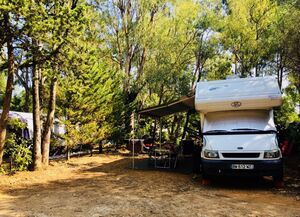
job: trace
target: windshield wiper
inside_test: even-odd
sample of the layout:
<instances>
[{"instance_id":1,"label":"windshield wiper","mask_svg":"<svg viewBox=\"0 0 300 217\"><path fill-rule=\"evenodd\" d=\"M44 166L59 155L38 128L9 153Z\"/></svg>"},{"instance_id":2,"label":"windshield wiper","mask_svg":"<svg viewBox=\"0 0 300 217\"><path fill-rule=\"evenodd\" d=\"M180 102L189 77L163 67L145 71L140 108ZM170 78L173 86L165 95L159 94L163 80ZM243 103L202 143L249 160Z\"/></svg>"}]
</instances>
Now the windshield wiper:
<instances>
[{"instance_id":1,"label":"windshield wiper","mask_svg":"<svg viewBox=\"0 0 300 217\"><path fill-rule=\"evenodd\" d=\"M262 130L247 128L239 128L237 129L231 129L230 131L224 130L212 130L204 132L203 135L225 135L232 134L230 135L239 134L272 134L277 132L274 130Z\"/></svg>"},{"instance_id":2,"label":"windshield wiper","mask_svg":"<svg viewBox=\"0 0 300 217\"><path fill-rule=\"evenodd\" d=\"M245 132L253 132L256 133L254 132L263 133L277 132L274 130L264 130L249 128L237 128L235 129L231 129L232 131Z\"/></svg>"},{"instance_id":3,"label":"windshield wiper","mask_svg":"<svg viewBox=\"0 0 300 217\"><path fill-rule=\"evenodd\" d=\"M210 130L205 132L206 133L210 133L223 132L229 132L226 130Z\"/></svg>"},{"instance_id":4,"label":"windshield wiper","mask_svg":"<svg viewBox=\"0 0 300 217\"><path fill-rule=\"evenodd\" d=\"M256 129L250 128L234 128L236 129L232 129L230 130L239 131L265 131L263 130Z\"/></svg>"},{"instance_id":5,"label":"windshield wiper","mask_svg":"<svg viewBox=\"0 0 300 217\"><path fill-rule=\"evenodd\" d=\"M217 134L222 133L222 134L230 132L226 130L210 130L203 133L204 134L209 134L207 135L212 134Z\"/></svg>"}]
</instances>

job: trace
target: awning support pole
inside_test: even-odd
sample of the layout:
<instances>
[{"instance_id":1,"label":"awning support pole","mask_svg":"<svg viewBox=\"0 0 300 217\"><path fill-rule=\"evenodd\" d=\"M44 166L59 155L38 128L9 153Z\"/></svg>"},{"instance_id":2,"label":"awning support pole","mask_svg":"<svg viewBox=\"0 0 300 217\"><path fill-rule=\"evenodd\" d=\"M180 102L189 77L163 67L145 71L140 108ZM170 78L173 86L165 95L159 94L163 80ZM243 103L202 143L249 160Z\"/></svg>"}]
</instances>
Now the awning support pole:
<instances>
[{"instance_id":1,"label":"awning support pole","mask_svg":"<svg viewBox=\"0 0 300 217\"><path fill-rule=\"evenodd\" d=\"M159 137L160 148L161 150L162 140L162 119L160 116L159 121L160 128Z\"/></svg>"},{"instance_id":2,"label":"awning support pole","mask_svg":"<svg viewBox=\"0 0 300 217\"><path fill-rule=\"evenodd\" d=\"M134 160L135 156L135 146L134 142L135 132L135 118L134 111L131 116L131 120L132 132L132 169L136 168L135 167L135 158Z\"/></svg>"}]
</instances>

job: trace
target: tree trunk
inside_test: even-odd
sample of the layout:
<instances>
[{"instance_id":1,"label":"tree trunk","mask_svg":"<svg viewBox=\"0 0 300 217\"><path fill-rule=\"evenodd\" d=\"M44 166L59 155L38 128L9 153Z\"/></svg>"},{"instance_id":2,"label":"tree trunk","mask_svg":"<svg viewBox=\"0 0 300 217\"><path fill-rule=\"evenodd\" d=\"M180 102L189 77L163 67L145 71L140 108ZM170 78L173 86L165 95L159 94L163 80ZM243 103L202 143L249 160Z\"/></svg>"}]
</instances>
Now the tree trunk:
<instances>
[{"instance_id":1,"label":"tree trunk","mask_svg":"<svg viewBox=\"0 0 300 217\"><path fill-rule=\"evenodd\" d=\"M55 112L56 96L56 91L57 79L58 78L54 77L51 82L50 91L50 97L49 101L47 118L43 134L42 143L42 162L44 166L48 166L49 164L49 157L50 143L51 133L53 128L54 116Z\"/></svg>"},{"instance_id":2,"label":"tree trunk","mask_svg":"<svg viewBox=\"0 0 300 217\"><path fill-rule=\"evenodd\" d=\"M38 89L39 91L39 102L40 118L41 134L42 135L43 135L44 125L45 124L44 121L43 111L44 109L44 104L43 100L44 96L44 88L45 78L43 78L41 69L39 67L38 71L38 75L39 85ZM43 139L41 135L41 140ZM43 151L41 148L41 153ZM41 146L42 149L43 147Z\"/></svg>"},{"instance_id":3,"label":"tree trunk","mask_svg":"<svg viewBox=\"0 0 300 217\"><path fill-rule=\"evenodd\" d=\"M14 76L14 69L15 71L14 64L13 43L13 38L12 34L10 30L9 22L9 18L8 13L4 14L4 20L7 32L7 44L8 64L8 71L6 88L3 105L3 109L0 120L0 165L2 164L4 148L6 135L6 129L8 121L9 116L10 104L13 90Z\"/></svg>"},{"instance_id":4,"label":"tree trunk","mask_svg":"<svg viewBox=\"0 0 300 217\"><path fill-rule=\"evenodd\" d=\"M151 133L151 137L155 140L156 133L157 123L157 119L155 119L153 128Z\"/></svg>"},{"instance_id":5,"label":"tree trunk","mask_svg":"<svg viewBox=\"0 0 300 217\"><path fill-rule=\"evenodd\" d=\"M30 90L28 82L29 82L29 72L28 68L26 68L25 81L26 85L24 86L25 90L25 104L24 106L25 112L29 112L30 98Z\"/></svg>"},{"instance_id":6,"label":"tree trunk","mask_svg":"<svg viewBox=\"0 0 300 217\"><path fill-rule=\"evenodd\" d=\"M103 153L103 149L102 140L99 144L99 154L102 154Z\"/></svg>"},{"instance_id":7,"label":"tree trunk","mask_svg":"<svg viewBox=\"0 0 300 217\"><path fill-rule=\"evenodd\" d=\"M258 64L255 64L255 77L258 77L259 75L258 68Z\"/></svg>"},{"instance_id":8,"label":"tree trunk","mask_svg":"<svg viewBox=\"0 0 300 217\"><path fill-rule=\"evenodd\" d=\"M30 90L29 89L25 89L25 101L24 110L25 112L29 112L30 97Z\"/></svg>"},{"instance_id":9,"label":"tree trunk","mask_svg":"<svg viewBox=\"0 0 300 217\"><path fill-rule=\"evenodd\" d=\"M176 129L174 133L174 138L177 139L179 137L179 133L181 125L181 121L182 119L179 115L179 117L177 121L177 125Z\"/></svg>"},{"instance_id":10,"label":"tree trunk","mask_svg":"<svg viewBox=\"0 0 300 217\"><path fill-rule=\"evenodd\" d=\"M280 88L281 91L282 89L283 74L284 70L283 57L283 55L281 51L278 55L277 60L278 58L277 63L278 61L277 66L277 74L278 84Z\"/></svg>"},{"instance_id":11,"label":"tree trunk","mask_svg":"<svg viewBox=\"0 0 300 217\"><path fill-rule=\"evenodd\" d=\"M172 122L171 129L169 133L170 140L175 140L176 139L174 135L176 123L177 123L177 119L178 119L176 114L175 114Z\"/></svg>"},{"instance_id":12,"label":"tree trunk","mask_svg":"<svg viewBox=\"0 0 300 217\"><path fill-rule=\"evenodd\" d=\"M92 144L88 144L90 153L90 157L93 156L93 145Z\"/></svg>"},{"instance_id":13,"label":"tree trunk","mask_svg":"<svg viewBox=\"0 0 300 217\"><path fill-rule=\"evenodd\" d=\"M67 145L66 154L66 160L69 161L70 159L70 149Z\"/></svg>"},{"instance_id":14,"label":"tree trunk","mask_svg":"<svg viewBox=\"0 0 300 217\"><path fill-rule=\"evenodd\" d=\"M37 170L41 169L42 164L41 147L41 129L40 112L39 93L39 72L35 64L34 63L33 68L33 80L32 78L33 85L32 83L33 89L33 125L34 129L33 144L33 149L34 151L33 156L33 170Z\"/></svg>"},{"instance_id":15,"label":"tree trunk","mask_svg":"<svg viewBox=\"0 0 300 217\"><path fill-rule=\"evenodd\" d=\"M155 119L154 126L152 133L152 135L151 135L154 140L155 140L156 133L157 123L157 119ZM161 105L162 101L163 95L164 86L162 84L160 92L161 93L159 97L159 100L158 105Z\"/></svg>"},{"instance_id":16,"label":"tree trunk","mask_svg":"<svg viewBox=\"0 0 300 217\"><path fill-rule=\"evenodd\" d=\"M182 140L185 139L188 126L190 114L191 114L191 113L190 109L186 114L186 119L183 132L182 139Z\"/></svg>"},{"instance_id":17,"label":"tree trunk","mask_svg":"<svg viewBox=\"0 0 300 217\"><path fill-rule=\"evenodd\" d=\"M39 96L40 108L41 112L43 108L43 102L44 92L44 88L45 78L43 78L42 73L42 71L40 70L38 70L39 87Z\"/></svg>"},{"instance_id":18,"label":"tree trunk","mask_svg":"<svg viewBox=\"0 0 300 217\"><path fill-rule=\"evenodd\" d=\"M29 78L29 67L25 67L24 70L25 71L21 70L24 75L25 73L25 77L22 76L22 74L20 75L17 73L15 73L15 74L23 87L24 87L25 91L25 99L24 112L29 112L29 106L30 106L32 102L30 102L30 97L31 91L30 87L29 82L31 82Z\"/></svg>"}]
</instances>

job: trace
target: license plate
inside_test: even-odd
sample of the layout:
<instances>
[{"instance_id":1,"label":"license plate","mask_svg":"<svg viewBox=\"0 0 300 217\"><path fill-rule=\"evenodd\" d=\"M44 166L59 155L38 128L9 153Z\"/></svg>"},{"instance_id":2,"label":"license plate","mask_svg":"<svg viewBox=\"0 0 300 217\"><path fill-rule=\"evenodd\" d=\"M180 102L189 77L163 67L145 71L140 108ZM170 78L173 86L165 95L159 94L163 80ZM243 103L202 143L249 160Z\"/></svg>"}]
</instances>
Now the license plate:
<instances>
[{"instance_id":1,"label":"license plate","mask_svg":"<svg viewBox=\"0 0 300 217\"><path fill-rule=\"evenodd\" d=\"M248 170L254 169L254 165L252 164L232 164L231 167L233 169Z\"/></svg>"}]
</instances>

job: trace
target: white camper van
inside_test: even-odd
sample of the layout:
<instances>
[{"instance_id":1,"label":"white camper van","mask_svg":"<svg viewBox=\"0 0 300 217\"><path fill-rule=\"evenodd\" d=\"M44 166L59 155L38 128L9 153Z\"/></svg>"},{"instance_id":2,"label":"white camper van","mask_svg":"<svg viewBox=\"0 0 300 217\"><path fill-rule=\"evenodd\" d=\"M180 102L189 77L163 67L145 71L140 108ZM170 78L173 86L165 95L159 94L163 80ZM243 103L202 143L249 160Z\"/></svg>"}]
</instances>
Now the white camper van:
<instances>
[{"instance_id":1,"label":"white camper van","mask_svg":"<svg viewBox=\"0 0 300 217\"><path fill-rule=\"evenodd\" d=\"M282 157L277 140L272 108L282 105L282 99L281 92L278 86L276 78L272 77L260 77L256 78L241 78L225 80L203 82L199 82L196 87L195 104L196 110L200 112L203 137L203 147L201 155L203 172L204 176L215 175L242 175L265 176L272 176L274 180L281 180L283 175Z\"/></svg>"}]
</instances>

